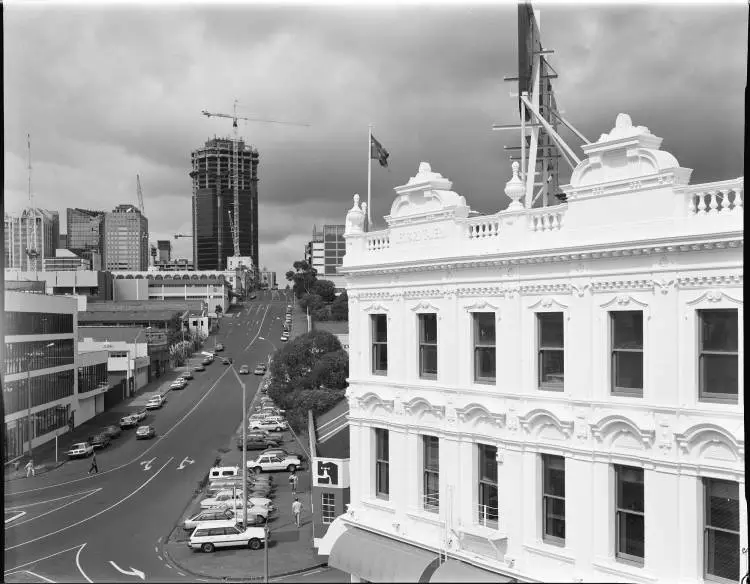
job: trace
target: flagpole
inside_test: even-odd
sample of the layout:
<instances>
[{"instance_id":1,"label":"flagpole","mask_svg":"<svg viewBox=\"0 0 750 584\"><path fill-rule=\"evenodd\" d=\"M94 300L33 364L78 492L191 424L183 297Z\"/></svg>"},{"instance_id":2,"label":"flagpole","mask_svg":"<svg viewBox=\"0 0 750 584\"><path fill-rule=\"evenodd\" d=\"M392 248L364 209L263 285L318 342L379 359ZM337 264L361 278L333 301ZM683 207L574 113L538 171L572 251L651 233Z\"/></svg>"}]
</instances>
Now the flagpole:
<instances>
[{"instance_id":1,"label":"flagpole","mask_svg":"<svg viewBox=\"0 0 750 584\"><path fill-rule=\"evenodd\" d=\"M370 123L368 127L368 174L367 207L367 228L369 232L371 223L371 181L372 139L372 124Z\"/></svg>"}]
</instances>

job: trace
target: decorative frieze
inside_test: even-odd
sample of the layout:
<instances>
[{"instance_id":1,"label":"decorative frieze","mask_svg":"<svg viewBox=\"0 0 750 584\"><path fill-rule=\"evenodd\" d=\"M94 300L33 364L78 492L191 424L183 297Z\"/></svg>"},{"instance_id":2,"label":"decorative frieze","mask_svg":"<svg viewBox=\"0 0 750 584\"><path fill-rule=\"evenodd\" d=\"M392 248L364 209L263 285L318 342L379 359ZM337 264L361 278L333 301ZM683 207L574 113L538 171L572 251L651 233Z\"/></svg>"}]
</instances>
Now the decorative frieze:
<instances>
[{"instance_id":1,"label":"decorative frieze","mask_svg":"<svg viewBox=\"0 0 750 584\"><path fill-rule=\"evenodd\" d=\"M698 288L725 286L743 286L743 274L724 274L705 276L707 275L700 275L685 276L677 278L677 287L681 289Z\"/></svg>"},{"instance_id":2,"label":"decorative frieze","mask_svg":"<svg viewBox=\"0 0 750 584\"><path fill-rule=\"evenodd\" d=\"M629 279L627 280L596 280L591 282L591 286L592 292L604 292L626 290L653 290L653 280L649 279Z\"/></svg>"},{"instance_id":3,"label":"decorative frieze","mask_svg":"<svg viewBox=\"0 0 750 584\"><path fill-rule=\"evenodd\" d=\"M531 284L519 286L519 292L521 296L540 294L569 294L571 291L571 286L567 283L556 283L552 284Z\"/></svg>"},{"instance_id":4,"label":"decorative frieze","mask_svg":"<svg viewBox=\"0 0 750 584\"><path fill-rule=\"evenodd\" d=\"M443 296L443 291L439 288L431 288L427 289L413 289L405 290L403 295L405 299L426 298L439 298Z\"/></svg>"},{"instance_id":5,"label":"decorative frieze","mask_svg":"<svg viewBox=\"0 0 750 584\"><path fill-rule=\"evenodd\" d=\"M462 297L486 296L489 297L502 297L506 295L506 290L504 287L496 286L475 286L471 287L460 287L456 288L457 296Z\"/></svg>"}]
</instances>

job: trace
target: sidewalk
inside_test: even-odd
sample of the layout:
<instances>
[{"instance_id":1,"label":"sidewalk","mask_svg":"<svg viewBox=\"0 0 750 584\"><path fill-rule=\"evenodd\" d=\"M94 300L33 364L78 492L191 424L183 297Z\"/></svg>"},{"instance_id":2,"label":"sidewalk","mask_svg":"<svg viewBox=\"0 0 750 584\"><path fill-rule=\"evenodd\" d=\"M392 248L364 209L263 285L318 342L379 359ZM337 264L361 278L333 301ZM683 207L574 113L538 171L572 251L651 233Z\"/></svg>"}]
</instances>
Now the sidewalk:
<instances>
[{"instance_id":1,"label":"sidewalk","mask_svg":"<svg viewBox=\"0 0 750 584\"><path fill-rule=\"evenodd\" d=\"M68 461L65 453L72 444L85 441L101 427L109 425L119 425L119 421L123 416L144 408L147 400L158 392L163 395L169 392L169 384L183 372L184 368L178 368L167 372L160 377L153 380L141 388L137 389L134 396L123 400L108 410L96 415L75 428L71 433L66 426L60 429L60 434L57 440L58 444L57 463L55 459L55 442L54 438L43 444L34 448L33 453L35 465L35 474L39 475L57 469ZM27 455L18 461L18 470L11 464L5 465L4 480L9 481L21 479L26 477L25 465L28 460Z\"/></svg>"}]
</instances>

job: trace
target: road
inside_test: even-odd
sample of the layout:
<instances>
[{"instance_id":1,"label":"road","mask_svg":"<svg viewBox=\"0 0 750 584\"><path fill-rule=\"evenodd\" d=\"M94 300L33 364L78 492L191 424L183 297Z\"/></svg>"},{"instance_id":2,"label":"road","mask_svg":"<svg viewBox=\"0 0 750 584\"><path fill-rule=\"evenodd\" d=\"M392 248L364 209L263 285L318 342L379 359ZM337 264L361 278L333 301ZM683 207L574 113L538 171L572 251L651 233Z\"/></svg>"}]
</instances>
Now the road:
<instances>
[{"instance_id":1,"label":"road","mask_svg":"<svg viewBox=\"0 0 750 584\"><path fill-rule=\"evenodd\" d=\"M127 430L97 457L101 473L88 475L89 459L72 461L47 474L6 484L5 510L24 514L6 525L5 544L5 580L20 582L86 582L193 581L166 561L160 547L218 454L217 449L225 446L241 420L241 388L232 370L217 359L205 372L196 372L185 390L169 392L166 405L148 418L158 432L155 440L136 441L133 430ZM282 294L278 300L270 300L270 295L259 293L257 300L247 301L241 310L232 309L223 319L217 339L226 346L222 356L232 356L236 367L246 363L251 369L259 362L265 362L281 332L286 302ZM247 384L248 404L257 389L259 378L249 375L242 378Z\"/></svg>"}]
</instances>

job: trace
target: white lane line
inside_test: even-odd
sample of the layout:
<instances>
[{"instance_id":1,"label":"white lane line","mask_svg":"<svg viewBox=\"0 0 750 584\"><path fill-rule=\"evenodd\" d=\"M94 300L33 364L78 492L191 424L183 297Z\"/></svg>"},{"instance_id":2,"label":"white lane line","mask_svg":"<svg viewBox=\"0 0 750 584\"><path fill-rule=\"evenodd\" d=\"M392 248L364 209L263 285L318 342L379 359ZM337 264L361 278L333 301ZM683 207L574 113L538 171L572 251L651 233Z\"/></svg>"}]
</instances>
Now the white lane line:
<instances>
[{"instance_id":1,"label":"white lane line","mask_svg":"<svg viewBox=\"0 0 750 584\"><path fill-rule=\"evenodd\" d=\"M83 543L60 551L38 559L33 560L24 564L5 570L3 574L8 574L12 572L18 571L22 568L50 558L82 547L87 544Z\"/></svg>"},{"instance_id":2,"label":"white lane line","mask_svg":"<svg viewBox=\"0 0 750 584\"><path fill-rule=\"evenodd\" d=\"M27 514L26 513L25 511L20 511L15 515L7 519L5 519L5 525L6 525Z\"/></svg>"},{"instance_id":3,"label":"white lane line","mask_svg":"<svg viewBox=\"0 0 750 584\"><path fill-rule=\"evenodd\" d=\"M41 575L34 572L27 570L22 571L24 572L42 580L46 582L53 583L53 584L56 582Z\"/></svg>"},{"instance_id":4,"label":"white lane line","mask_svg":"<svg viewBox=\"0 0 750 584\"><path fill-rule=\"evenodd\" d=\"M6 510L17 510L41 504L53 502L64 499L74 497L80 494L89 494L93 491L101 490L101 488L97 488L99 489L88 490L80 492L51 499L36 502L23 505L19 505L11 507L6 507Z\"/></svg>"},{"instance_id":5,"label":"white lane line","mask_svg":"<svg viewBox=\"0 0 750 584\"><path fill-rule=\"evenodd\" d=\"M177 571L178 574L184 577L185 576L186 576L185 574L179 571Z\"/></svg>"},{"instance_id":6,"label":"white lane line","mask_svg":"<svg viewBox=\"0 0 750 584\"><path fill-rule=\"evenodd\" d=\"M13 549L38 541L57 534L86 522L97 517L110 510L118 506L129 499L141 490L153 480L175 457L170 457L170 459L158 470L141 485L135 490L125 497L106 508L86 518L52 532L13 546L5 548L6 552Z\"/></svg>"},{"instance_id":7,"label":"white lane line","mask_svg":"<svg viewBox=\"0 0 750 584\"><path fill-rule=\"evenodd\" d=\"M157 556L159 559L159 560L163 562L163 559L158 553Z\"/></svg>"},{"instance_id":8,"label":"white lane line","mask_svg":"<svg viewBox=\"0 0 750 584\"><path fill-rule=\"evenodd\" d=\"M245 350L246 352L255 341L257 339L261 332L263 323L267 315L270 305L267 305L262 319L258 328L258 330L255 336L246 347Z\"/></svg>"},{"instance_id":9,"label":"white lane line","mask_svg":"<svg viewBox=\"0 0 750 584\"><path fill-rule=\"evenodd\" d=\"M82 500L104 489L100 487L88 492L81 497L56 508L41 514L35 516L28 519L12 525L9 527L14 527L20 525L22 525L40 518L45 516L49 514L60 510L66 507Z\"/></svg>"},{"instance_id":10,"label":"white lane line","mask_svg":"<svg viewBox=\"0 0 750 584\"><path fill-rule=\"evenodd\" d=\"M88 577L85 572L84 572L80 563L80 555L83 549L87 544L85 543L80 546L80 547L76 555L76 564L79 570L79 571L84 577L89 584L93 584L92 580L88 578Z\"/></svg>"}]
</instances>

